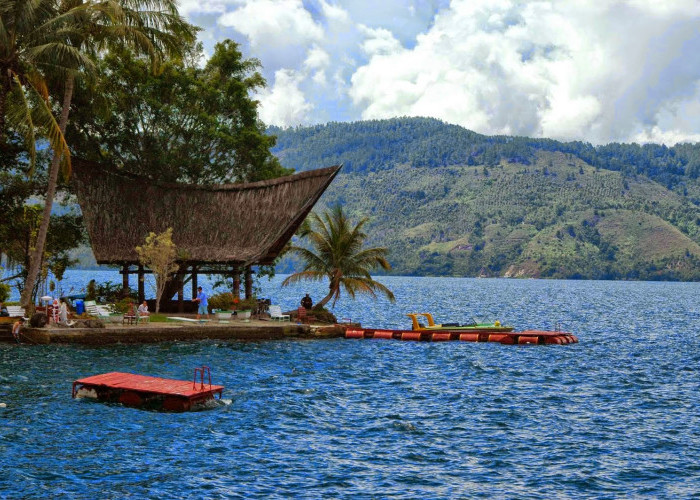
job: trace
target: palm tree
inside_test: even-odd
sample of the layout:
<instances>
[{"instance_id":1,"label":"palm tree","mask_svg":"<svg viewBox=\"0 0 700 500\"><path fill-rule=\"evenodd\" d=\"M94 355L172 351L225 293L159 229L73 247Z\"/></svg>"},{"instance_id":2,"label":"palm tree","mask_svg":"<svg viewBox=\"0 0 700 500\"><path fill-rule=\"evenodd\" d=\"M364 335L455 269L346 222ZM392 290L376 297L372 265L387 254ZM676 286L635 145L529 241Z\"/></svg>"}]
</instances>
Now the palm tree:
<instances>
[{"instance_id":1,"label":"palm tree","mask_svg":"<svg viewBox=\"0 0 700 500\"><path fill-rule=\"evenodd\" d=\"M95 56L103 49L112 44L126 44L137 52L148 54L156 67L162 53L178 54L183 45L183 41L192 42L196 31L178 15L176 0L62 0L58 16L52 20L53 25L64 29L71 48L77 53ZM36 245L30 257L30 265L21 298L21 305L28 307L41 268L53 201L55 195L60 167L63 160L68 155L63 151L54 149L48 177L48 185L42 219L37 236ZM61 135L65 133L75 85L75 78L91 66L84 61L89 58L73 58L74 66L67 60L57 75L64 78L61 114L59 124Z\"/></svg>"},{"instance_id":2,"label":"palm tree","mask_svg":"<svg viewBox=\"0 0 700 500\"><path fill-rule=\"evenodd\" d=\"M43 132L54 151L58 151L69 162L69 149L50 108L48 86L43 69L50 68L55 71L63 70L62 61L68 61L71 65L79 64L82 55L65 43L65 29L53 23L58 14L56 0L0 0L0 147L8 149L8 138L16 134L24 139L31 170L34 166L36 156L35 135L37 131Z\"/></svg>"},{"instance_id":3,"label":"palm tree","mask_svg":"<svg viewBox=\"0 0 700 500\"><path fill-rule=\"evenodd\" d=\"M389 253L386 248L374 248L362 249L367 236L362 230L369 218L363 218L354 228L340 206L336 205L330 211L326 211L322 217L311 213L309 225L302 229L301 236L307 238L311 244L311 249L291 244L288 251L299 255L304 263L304 270L289 276L282 282L283 286L302 281L319 281L327 278L329 282L329 293L316 306L323 307L333 298L333 305L339 299L342 287L353 299L357 293L366 293L376 297L376 292L380 292L394 302L394 295L388 288L371 278L370 271L378 267L388 271L391 267L385 256Z\"/></svg>"}]
</instances>

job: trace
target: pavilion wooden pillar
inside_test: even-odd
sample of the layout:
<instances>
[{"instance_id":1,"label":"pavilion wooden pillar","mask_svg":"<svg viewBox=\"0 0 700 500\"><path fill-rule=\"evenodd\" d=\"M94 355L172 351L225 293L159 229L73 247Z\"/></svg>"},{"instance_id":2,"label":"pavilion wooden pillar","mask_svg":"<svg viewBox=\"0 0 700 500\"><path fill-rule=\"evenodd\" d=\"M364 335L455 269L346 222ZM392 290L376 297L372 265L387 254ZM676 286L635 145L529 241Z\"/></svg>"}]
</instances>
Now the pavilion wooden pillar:
<instances>
[{"instance_id":1,"label":"pavilion wooden pillar","mask_svg":"<svg viewBox=\"0 0 700 500\"><path fill-rule=\"evenodd\" d=\"M177 288L178 313L184 313L184 274L178 272L176 276L178 289Z\"/></svg>"},{"instance_id":2,"label":"pavilion wooden pillar","mask_svg":"<svg viewBox=\"0 0 700 500\"><path fill-rule=\"evenodd\" d=\"M248 299L252 297L252 270L251 266L246 266L245 271L245 299Z\"/></svg>"},{"instance_id":3,"label":"pavilion wooden pillar","mask_svg":"<svg viewBox=\"0 0 700 500\"><path fill-rule=\"evenodd\" d=\"M241 283L240 276L240 270L238 266L233 266L232 270L233 278L233 287L232 291L234 299L240 299L240 287Z\"/></svg>"},{"instance_id":4,"label":"pavilion wooden pillar","mask_svg":"<svg viewBox=\"0 0 700 500\"><path fill-rule=\"evenodd\" d=\"M138 301L140 305L145 299L144 281L145 277L144 269L142 265L138 265Z\"/></svg>"},{"instance_id":5,"label":"pavilion wooden pillar","mask_svg":"<svg viewBox=\"0 0 700 500\"><path fill-rule=\"evenodd\" d=\"M192 299L196 298L197 295L198 281L197 266L193 265L192 270L191 286L192 294Z\"/></svg>"},{"instance_id":6,"label":"pavilion wooden pillar","mask_svg":"<svg viewBox=\"0 0 700 500\"><path fill-rule=\"evenodd\" d=\"M129 266L127 262L122 265L122 272L121 270L122 278L122 296L127 298L129 291Z\"/></svg>"}]
</instances>

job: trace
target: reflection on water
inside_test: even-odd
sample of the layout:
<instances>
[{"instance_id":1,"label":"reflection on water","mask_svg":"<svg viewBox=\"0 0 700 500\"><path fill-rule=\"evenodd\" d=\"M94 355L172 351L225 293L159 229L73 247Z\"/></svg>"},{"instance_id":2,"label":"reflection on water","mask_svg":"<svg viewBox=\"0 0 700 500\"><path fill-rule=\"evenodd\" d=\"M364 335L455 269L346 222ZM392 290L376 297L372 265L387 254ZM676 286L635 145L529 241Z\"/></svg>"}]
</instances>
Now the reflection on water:
<instances>
[{"instance_id":1,"label":"reflection on water","mask_svg":"<svg viewBox=\"0 0 700 500\"><path fill-rule=\"evenodd\" d=\"M373 326L402 327L408 324L405 312L433 312L439 321L463 321L472 316L507 322L519 328L551 328L557 322L578 335L581 343L567 346L505 346L494 344L410 342L336 339L319 341L232 342L213 341L103 347L0 345L0 418L0 491L3 497L138 498L233 497L403 497L407 498L496 497L689 497L700 491L697 454L700 449L697 384L700 361L698 284L471 279L381 278L396 293L396 305L381 299L341 300L335 313ZM77 378L110 370L184 379L191 378L193 366L212 366L214 383L225 385L224 400L211 410L178 414L151 412L70 399L71 383ZM263 283L263 294L287 309L294 308L307 290L317 300L324 294L323 284L281 290L278 279Z\"/></svg>"}]
</instances>

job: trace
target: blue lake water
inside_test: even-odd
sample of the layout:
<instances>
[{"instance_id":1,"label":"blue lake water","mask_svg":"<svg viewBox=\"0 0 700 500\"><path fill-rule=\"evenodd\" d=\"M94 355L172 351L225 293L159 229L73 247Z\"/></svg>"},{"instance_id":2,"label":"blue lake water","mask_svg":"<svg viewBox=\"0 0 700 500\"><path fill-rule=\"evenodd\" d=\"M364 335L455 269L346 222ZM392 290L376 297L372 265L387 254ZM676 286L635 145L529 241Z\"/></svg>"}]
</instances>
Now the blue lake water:
<instances>
[{"instance_id":1,"label":"blue lake water","mask_svg":"<svg viewBox=\"0 0 700 500\"><path fill-rule=\"evenodd\" d=\"M388 277L380 279L396 293L396 305L381 299L340 300L335 312L369 326L406 327L405 312L433 312L438 320L497 319L523 328L552 328L557 322L580 338L580 344L564 346L510 346L453 342L436 344L377 340L170 343L157 345L104 347L0 345L0 435L0 497L136 498L323 498L414 498L693 497L700 491L700 299L700 283L609 282ZM185 379L201 364L211 365L215 383L225 384L224 403L211 410L181 414L156 413L70 399L71 382L79 377L114 370ZM317 300L323 295L323 284L280 290L280 277L261 283L261 294L291 310L307 290ZM82 283L97 273L71 271L66 282Z\"/></svg>"}]
</instances>

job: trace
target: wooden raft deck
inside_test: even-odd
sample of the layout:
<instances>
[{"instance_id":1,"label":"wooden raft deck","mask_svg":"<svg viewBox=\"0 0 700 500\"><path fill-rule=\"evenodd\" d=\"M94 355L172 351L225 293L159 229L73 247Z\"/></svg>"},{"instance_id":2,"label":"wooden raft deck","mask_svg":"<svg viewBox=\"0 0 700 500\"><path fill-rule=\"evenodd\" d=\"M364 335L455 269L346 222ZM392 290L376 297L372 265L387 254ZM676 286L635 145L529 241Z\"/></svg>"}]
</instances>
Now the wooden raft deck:
<instances>
[{"instance_id":1,"label":"wooden raft deck","mask_svg":"<svg viewBox=\"0 0 700 500\"><path fill-rule=\"evenodd\" d=\"M185 411L191 409L195 404L214 399L216 393L221 397L224 386L211 384L210 374L208 383L204 383L204 371L202 370L202 380L197 382L196 378L199 368L195 372L195 380L189 381L162 378L121 372L111 372L78 379L73 384L72 397L90 397L102 401L120 403L126 406L139 407L172 411Z\"/></svg>"}]
</instances>

